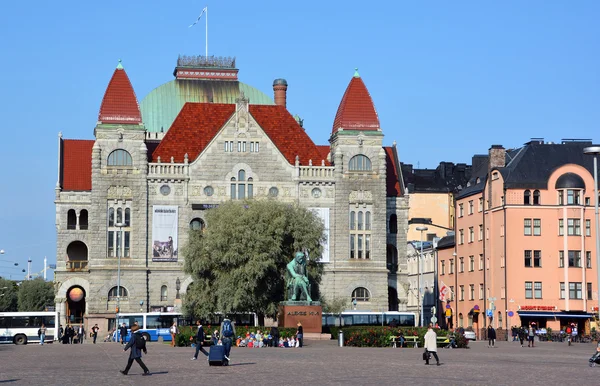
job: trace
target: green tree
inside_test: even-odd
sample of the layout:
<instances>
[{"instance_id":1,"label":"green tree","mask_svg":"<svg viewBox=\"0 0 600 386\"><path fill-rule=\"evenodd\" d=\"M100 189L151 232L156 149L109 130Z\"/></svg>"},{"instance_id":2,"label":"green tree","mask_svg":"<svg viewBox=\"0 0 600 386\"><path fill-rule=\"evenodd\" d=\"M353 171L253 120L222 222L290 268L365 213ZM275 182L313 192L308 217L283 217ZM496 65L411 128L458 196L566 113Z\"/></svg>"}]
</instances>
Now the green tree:
<instances>
[{"instance_id":1,"label":"green tree","mask_svg":"<svg viewBox=\"0 0 600 386\"><path fill-rule=\"evenodd\" d=\"M332 298L330 299L321 297L321 302L324 313L331 313L335 315L339 315L345 310L347 309L348 303L348 298Z\"/></svg>"},{"instance_id":2,"label":"green tree","mask_svg":"<svg viewBox=\"0 0 600 386\"><path fill-rule=\"evenodd\" d=\"M185 271L193 276L194 282L187 291L184 301L184 311L196 317L205 317L214 312L255 312L260 316L276 316L279 304L284 298L286 264L293 258L294 252L308 249L312 257L321 255L321 243L324 237L323 223L313 212L300 206L269 200L255 200L243 202L228 202L206 212L207 228L203 231L190 231L189 240L182 250L185 261ZM318 288L324 268L312 258L307 262L308 274L312 287L312 297L318 299Z\"/></svg>"},{"instance_id":3,"label":"green tree","mask_svg":"<svg viewBox=\"0 0 600 386\"><path fill-rule=\"evenodd\" d=\"M0 278L0 312L12 312L17 311L18 288L15 282L11 280Z\"/></svg>"},{"instance_id":4,"label":"green tree","mask_svg":"<svg viewBox=\"0 0 600 386\"><path fill-rule=\"evenodd\" d=\"M33 280L27 280L20 283L18 294L18 311L43 311L47 305L54 305L54 288L52 282L46 282L41 278L37 278Z\"/></svg>"}]
</instances>

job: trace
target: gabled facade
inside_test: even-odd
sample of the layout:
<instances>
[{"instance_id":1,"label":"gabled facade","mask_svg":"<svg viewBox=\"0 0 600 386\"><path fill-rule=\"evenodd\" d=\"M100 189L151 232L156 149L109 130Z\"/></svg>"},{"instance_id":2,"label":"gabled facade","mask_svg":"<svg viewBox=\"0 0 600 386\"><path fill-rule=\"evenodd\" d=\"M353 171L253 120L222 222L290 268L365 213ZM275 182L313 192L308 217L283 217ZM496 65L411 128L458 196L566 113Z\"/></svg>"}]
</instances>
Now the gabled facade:
<instances>
[{"instance_id":1,"label":"gabled facade","mask_svg":"<svg viewBox=\"0 0 600 386\"><path fill-rule=\"evenodd\" d=\"M446 251L439 254L439 279L456 287L453 305L456 326L484 327L490 323L495 327L507 328L535 322L538 327L558 329L572 323L578 324L580 331L590 331L590 318L597 308L596 254L595 249L593 157L584 155L583 150L592 141L578 140L563 140L561 144L548 143L536 138L519 149L507 150L497 144L490 148L488 169L486 173L473 178L470 185L459 193L456 199L456 244L452 255ZM454 266L454 272L449 272L448 266Z\"/></svg>"},{"instance_id":2,"label":"gabled facade","mask_svg":"<svg viewBox=\"0 0 600 386\"><path fill-rule=\"evenodd\" d=\"M287 82L281 78L274 81L275 104L254 104L241 86L235 100L224 103L188 102L184 103L169 127L159 132L147 129L142 118L151 116L155 127L161 119L161 105L140 109L125 70L119 64L107 88L92 141L59 139L60 153L59 179L56 189L57 263L57 310L74 322L98 323L108 328L118 304L121 312L174 309L192 281L183 271L184 257L177 252L187 241L188 230L210 226L205 219L205 211L227 200L271 199L300 204L315 211L326 224L327 242L321 261L326 267L320 290L326 298L346 298L362 310L405 309L406 295L400 282L405 281L407 209L395 147L382 147L383 136L373 102L361 78L355 73L336 113L329 147L315 145L295 118L285 108ZM204 62L199 58L182 62L181 57L175 72L178 81L205 91L217 86L232 92L234 86L222 82L237 82L237 71L215 59ZM150 93L171 108L168 93ZM119 259L121 292L117 290ZM213 73L219 78L211 80L204 75Z\"/></svg>"}]
</instances>

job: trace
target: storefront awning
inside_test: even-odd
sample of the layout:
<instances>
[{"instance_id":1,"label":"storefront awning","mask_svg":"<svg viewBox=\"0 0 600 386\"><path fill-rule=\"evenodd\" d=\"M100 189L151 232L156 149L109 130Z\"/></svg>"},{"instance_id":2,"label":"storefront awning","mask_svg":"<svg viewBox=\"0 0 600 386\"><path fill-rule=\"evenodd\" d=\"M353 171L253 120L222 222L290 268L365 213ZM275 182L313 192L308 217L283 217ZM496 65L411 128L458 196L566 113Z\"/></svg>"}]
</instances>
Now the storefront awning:
<instances>
[{"instance_id":1,"label":"storefront awning","mask_svg":"<svg viewBox=\"0 0 600 386\"><path fill-rule=\"evenodd\" d=\"M591 318L594 314L584 313L579 313L579 314L564 312L554 312L556 313L544 311L539 312L533 311L517 311L518 315L522 317L532 317L555 318L576 318L587 319Z\"/></svg>"}]
</instances>

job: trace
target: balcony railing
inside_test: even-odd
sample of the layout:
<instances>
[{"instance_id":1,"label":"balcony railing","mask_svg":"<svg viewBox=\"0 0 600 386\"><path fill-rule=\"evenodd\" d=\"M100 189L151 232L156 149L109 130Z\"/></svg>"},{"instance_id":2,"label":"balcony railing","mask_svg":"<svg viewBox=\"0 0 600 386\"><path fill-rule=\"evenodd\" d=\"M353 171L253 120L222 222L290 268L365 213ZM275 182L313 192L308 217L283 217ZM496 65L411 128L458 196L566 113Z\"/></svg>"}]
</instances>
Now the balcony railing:
<instances>
[{"instance_id":1,"label":"balcony railing","mask_svg":"<svg viewBox=\"0 0 600 386\"><path fill-rule=\"evenodd\" d=\"M66 264L66 268L69 270L74 270L72 271L88 269L87 268L88 266L88 262L89 261L86 260L82 261L67 261Z\"/></svg>"}]
</instances>

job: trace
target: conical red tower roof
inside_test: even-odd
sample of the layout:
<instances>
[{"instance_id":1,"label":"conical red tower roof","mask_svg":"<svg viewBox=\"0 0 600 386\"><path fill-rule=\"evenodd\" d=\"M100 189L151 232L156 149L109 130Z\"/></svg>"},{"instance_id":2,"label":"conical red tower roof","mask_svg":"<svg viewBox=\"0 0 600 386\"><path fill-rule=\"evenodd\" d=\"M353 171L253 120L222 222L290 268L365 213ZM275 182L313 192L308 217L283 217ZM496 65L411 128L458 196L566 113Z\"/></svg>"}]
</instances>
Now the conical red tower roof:
<instances>
[{"instance_id":1,"label":"conical red tower roof","mask_svg":"<svg viewBox=\"0 0 600 386\"><path fill-rule=\"evenodd\" d=\"M374 131L381 129L377 113L371 97L364 83L356 71L345 92L337 111L334 122L332 133L336 133L341 128L345 130Z\"/></svg>"},{"instance_id":2,"label":"conical red tower roof","mask_svg":"<svg viewBox=\"0 0 600 386\"><path fill-rule=\"evenodd\" d=\"M140 110L136 96L130 81L125 71L120 62L115 70L106 90L99 112L99 122L105 124L138 124L142 122Z\"/></svg>"}]
</instances>

